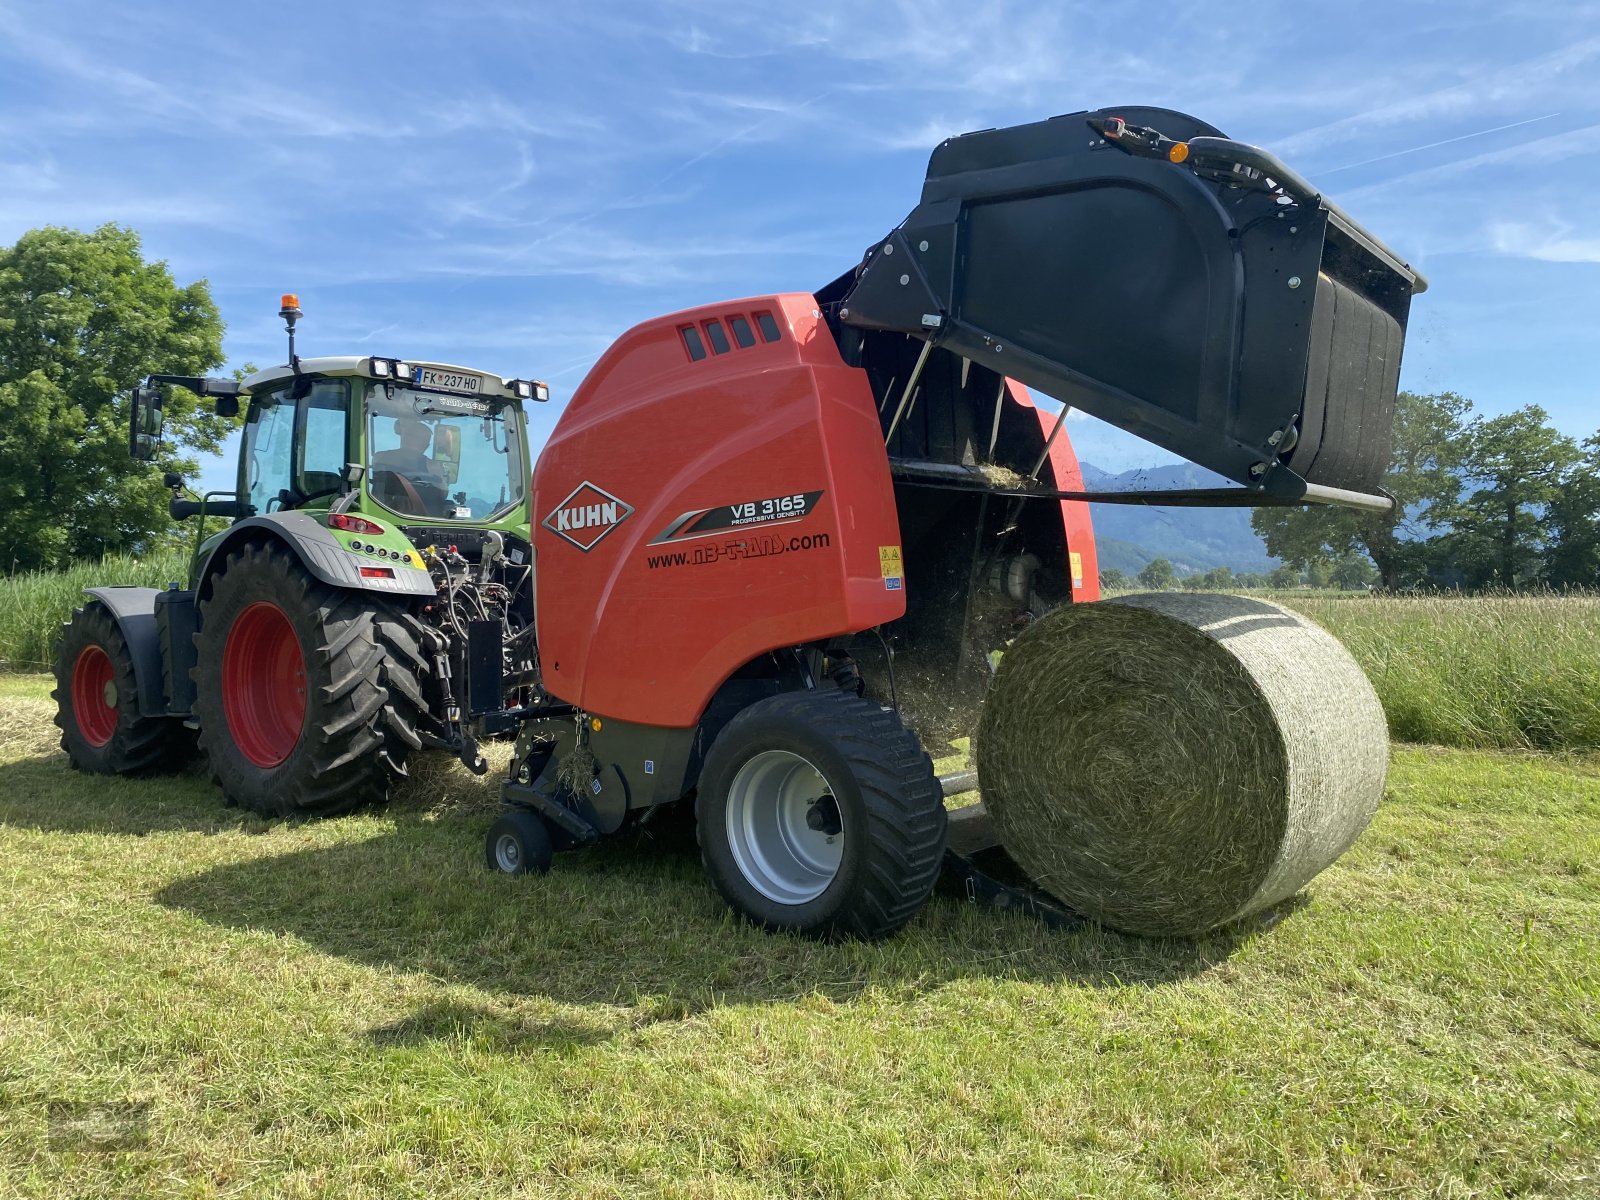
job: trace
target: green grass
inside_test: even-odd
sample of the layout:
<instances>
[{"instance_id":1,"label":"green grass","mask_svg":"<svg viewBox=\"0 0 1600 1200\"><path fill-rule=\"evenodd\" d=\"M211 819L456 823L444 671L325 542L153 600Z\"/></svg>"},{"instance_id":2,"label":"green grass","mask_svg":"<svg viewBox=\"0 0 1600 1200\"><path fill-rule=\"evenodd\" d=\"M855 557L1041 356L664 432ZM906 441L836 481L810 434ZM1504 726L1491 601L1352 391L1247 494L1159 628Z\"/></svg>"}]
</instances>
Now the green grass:
<instances>
[{"instance_id":1,"label":"green grass","mask_svg":"<svg viewBox=\"0 0 1600 1200\"><path fill-rule=\"evenodd\" d=\"M114 584L163 588L173 580L185 581L188 577L188 552L176 551L138 559L122 556L110 557L100 562L83 562L63 571L24 572L0 578L0 670L34 672L50 669L61 624L70 618L73 608L84 604L83 588Z\"/></svg>"},{"instance_id":2,"label":"green grass","mask_svg":"<svg viewBox=\"0 0 1600 1200\"><path fill-rule=\"evenodd\" d=\"M1404 741L1471 747L1600 750L1600 596L1342 597L1287 595L1274 597L1323 625L1349 647L1372 681L1385 708L1393 736Z\"/></svg>"},{"instance_id":3,"label":"green grass","mask_svg":"<svg viewBox=\"0 0 1600 1200\"><path fill-rule=\"evenodd\" d=\"M74 776L51 750L45 680L0 677L0 1195L39 1196L1038 1196L1584 1196L1600 1191L1600 761L1424 749L1399 751L1387 802L1370 832L1275 925L1192 943L1141 941L1099 931L1051 932L1026 919L936 900L903 935L885 944L828 946L757 933L730 920L680 840L565 855L545 879L491 877L479 865L493 789L437 763L390 809L316 824L270 823L225 809L204 779L106 780ZM150 1102L149 1149L121 1154L51 1150L44 1117L49 1101Z\"/></svg>"}]
</instances>

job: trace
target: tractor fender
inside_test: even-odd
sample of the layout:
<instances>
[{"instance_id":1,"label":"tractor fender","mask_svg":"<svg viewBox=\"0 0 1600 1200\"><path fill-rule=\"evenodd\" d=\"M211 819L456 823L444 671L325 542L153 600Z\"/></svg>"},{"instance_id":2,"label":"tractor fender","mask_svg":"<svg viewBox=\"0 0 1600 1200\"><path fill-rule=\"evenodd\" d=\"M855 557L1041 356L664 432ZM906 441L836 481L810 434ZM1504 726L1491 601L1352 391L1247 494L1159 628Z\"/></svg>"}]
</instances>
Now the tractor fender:
<instances>
[{"instance_id":1,"label":"tractor fender","mask_svg":"<svg viewBox=\"0 0 1600 1200\"><path fill-rule=\"evenodd\" d=\"M350 553L328 529L307 513L291 511L261 514L235 523L212 549L197 574L197 593L201 598L209 594L211 577L232 550L245 541L269 538L282 544L292 551L307 571L319 581L338 587L401 596L433 597L436 593L428 571L392 561L385 564L395 570L392 578L363 577L359 569L361 565L378 565Z\"/></svg>"},{"instance_id":2,"label":"tractor fender","mask_svg":"<svg viewBox=\"0 0 1600 1200\"><path fill-rule=\"evenodd\" d=\"M140 712L145 715L158 715L166 712L160 639L155 614L155 602L161 591L151 588L113 585L85 589L84 594L93 597L112 615L127 645L135 676Z\"/></svg>"}]
</instances>

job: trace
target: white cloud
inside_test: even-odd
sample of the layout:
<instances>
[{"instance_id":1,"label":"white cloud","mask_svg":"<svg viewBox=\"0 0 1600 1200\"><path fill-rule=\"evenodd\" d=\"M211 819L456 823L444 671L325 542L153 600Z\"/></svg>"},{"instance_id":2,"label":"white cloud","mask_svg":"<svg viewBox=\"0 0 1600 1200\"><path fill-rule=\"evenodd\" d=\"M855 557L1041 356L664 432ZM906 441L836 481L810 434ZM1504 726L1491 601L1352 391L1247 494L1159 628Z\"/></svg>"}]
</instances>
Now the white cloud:
<instances>
[{"instance_id":1,"label":"white cloud","mask_svg":"<svg viewBox=\"0 0 1600 1200\"><path fill-rule=\"evenodd\" d=\"M1541 223L1521 222L1497 222L1488 231L1489 239L1496 254L1557 263L1600 264L1600 236L1574 236L1572 227L1564 221L1546 221Z\"/></svg>"},{"instance_id":2,"label":"white cloud","mask_svg":"<svg viewBox=\"0 0 1600 1200\"><path fill-rule=\"evenodd\" d=\"M1414 126L1420 122L1477 113L1524 114L1530 106L1550 107L1548 101L1562 98L1574 72L1600 58L1600 37L1591 37L1553 51L1504 67L1475 66L1457 83L1427 92L1394 95L1392 82L1382 105L1312 127L1278 141L1273 149L1285 155L1300 154L1332 144L1356 140L1370 140L1377 130L1397 126ZM1592 85L1578 84L1580 90L1592 92Z\"/></svg>"}]
</instances>

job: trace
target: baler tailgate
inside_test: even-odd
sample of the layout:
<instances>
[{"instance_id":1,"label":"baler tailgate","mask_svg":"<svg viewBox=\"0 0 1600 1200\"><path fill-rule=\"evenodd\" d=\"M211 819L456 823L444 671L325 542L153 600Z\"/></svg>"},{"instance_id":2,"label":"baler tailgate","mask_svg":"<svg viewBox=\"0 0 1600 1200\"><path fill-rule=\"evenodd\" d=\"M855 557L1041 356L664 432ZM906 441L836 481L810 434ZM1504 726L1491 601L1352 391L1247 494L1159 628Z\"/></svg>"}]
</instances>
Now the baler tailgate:
<instances>
[{"instance_id":1,"label":"baler tailgate","mask_svg":"<svg viewBox=\"0 0 1600 1200\"><path fill-rule=\"evenodd\" d=\"M1152 108L1080 114L951 139L933 154L920 204L897 230L869 252L838 309L844 325L911 333L1100 417L1247 486L1282 499L1306 497L1309 484L1370 494L1388 463L1401 350L1411 295L1426 286L1416 273L1281 163L1182 114Z\"/></svg>"}]
</instances>

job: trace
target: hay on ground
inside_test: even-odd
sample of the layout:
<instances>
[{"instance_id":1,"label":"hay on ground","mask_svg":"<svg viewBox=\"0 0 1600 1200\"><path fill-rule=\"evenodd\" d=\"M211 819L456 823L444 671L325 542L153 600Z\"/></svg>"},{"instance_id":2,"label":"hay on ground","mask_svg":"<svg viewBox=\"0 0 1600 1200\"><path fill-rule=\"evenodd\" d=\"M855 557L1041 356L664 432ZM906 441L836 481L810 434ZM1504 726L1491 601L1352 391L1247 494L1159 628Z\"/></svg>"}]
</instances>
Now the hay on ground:
<instances>
[{"instance_id":1,"label":"hay on ground","mask_svg":"<svg viewBox=\"0 0 1600 1200\"><path fill-rule=\"evenodd\" d=\"M9 697L0 702L0 762L47 756L60 750L61 730L54 723L56 708L55 701L23 697Z\"/></svg>"},{"instance_id":2,"label":"hay on ground","mask_svg":"<svg viewBox=\"0 0 1600 1200\"><path fill-rule=\"evenodd\" d=\"M1258 599L1173 593L1141 595L1059 609L1027 630L1005 654L982 716L976 759L984 798L1008 851L1038 884L1068 905L1110 926L1138 934L1192 936L1255 913L1292 896L1347 849L1371 819L1383 790L1388 758L1387 729L1381 705L1360 667L1338 641L1301 615Z\"/></svg>"}]
</instances>

